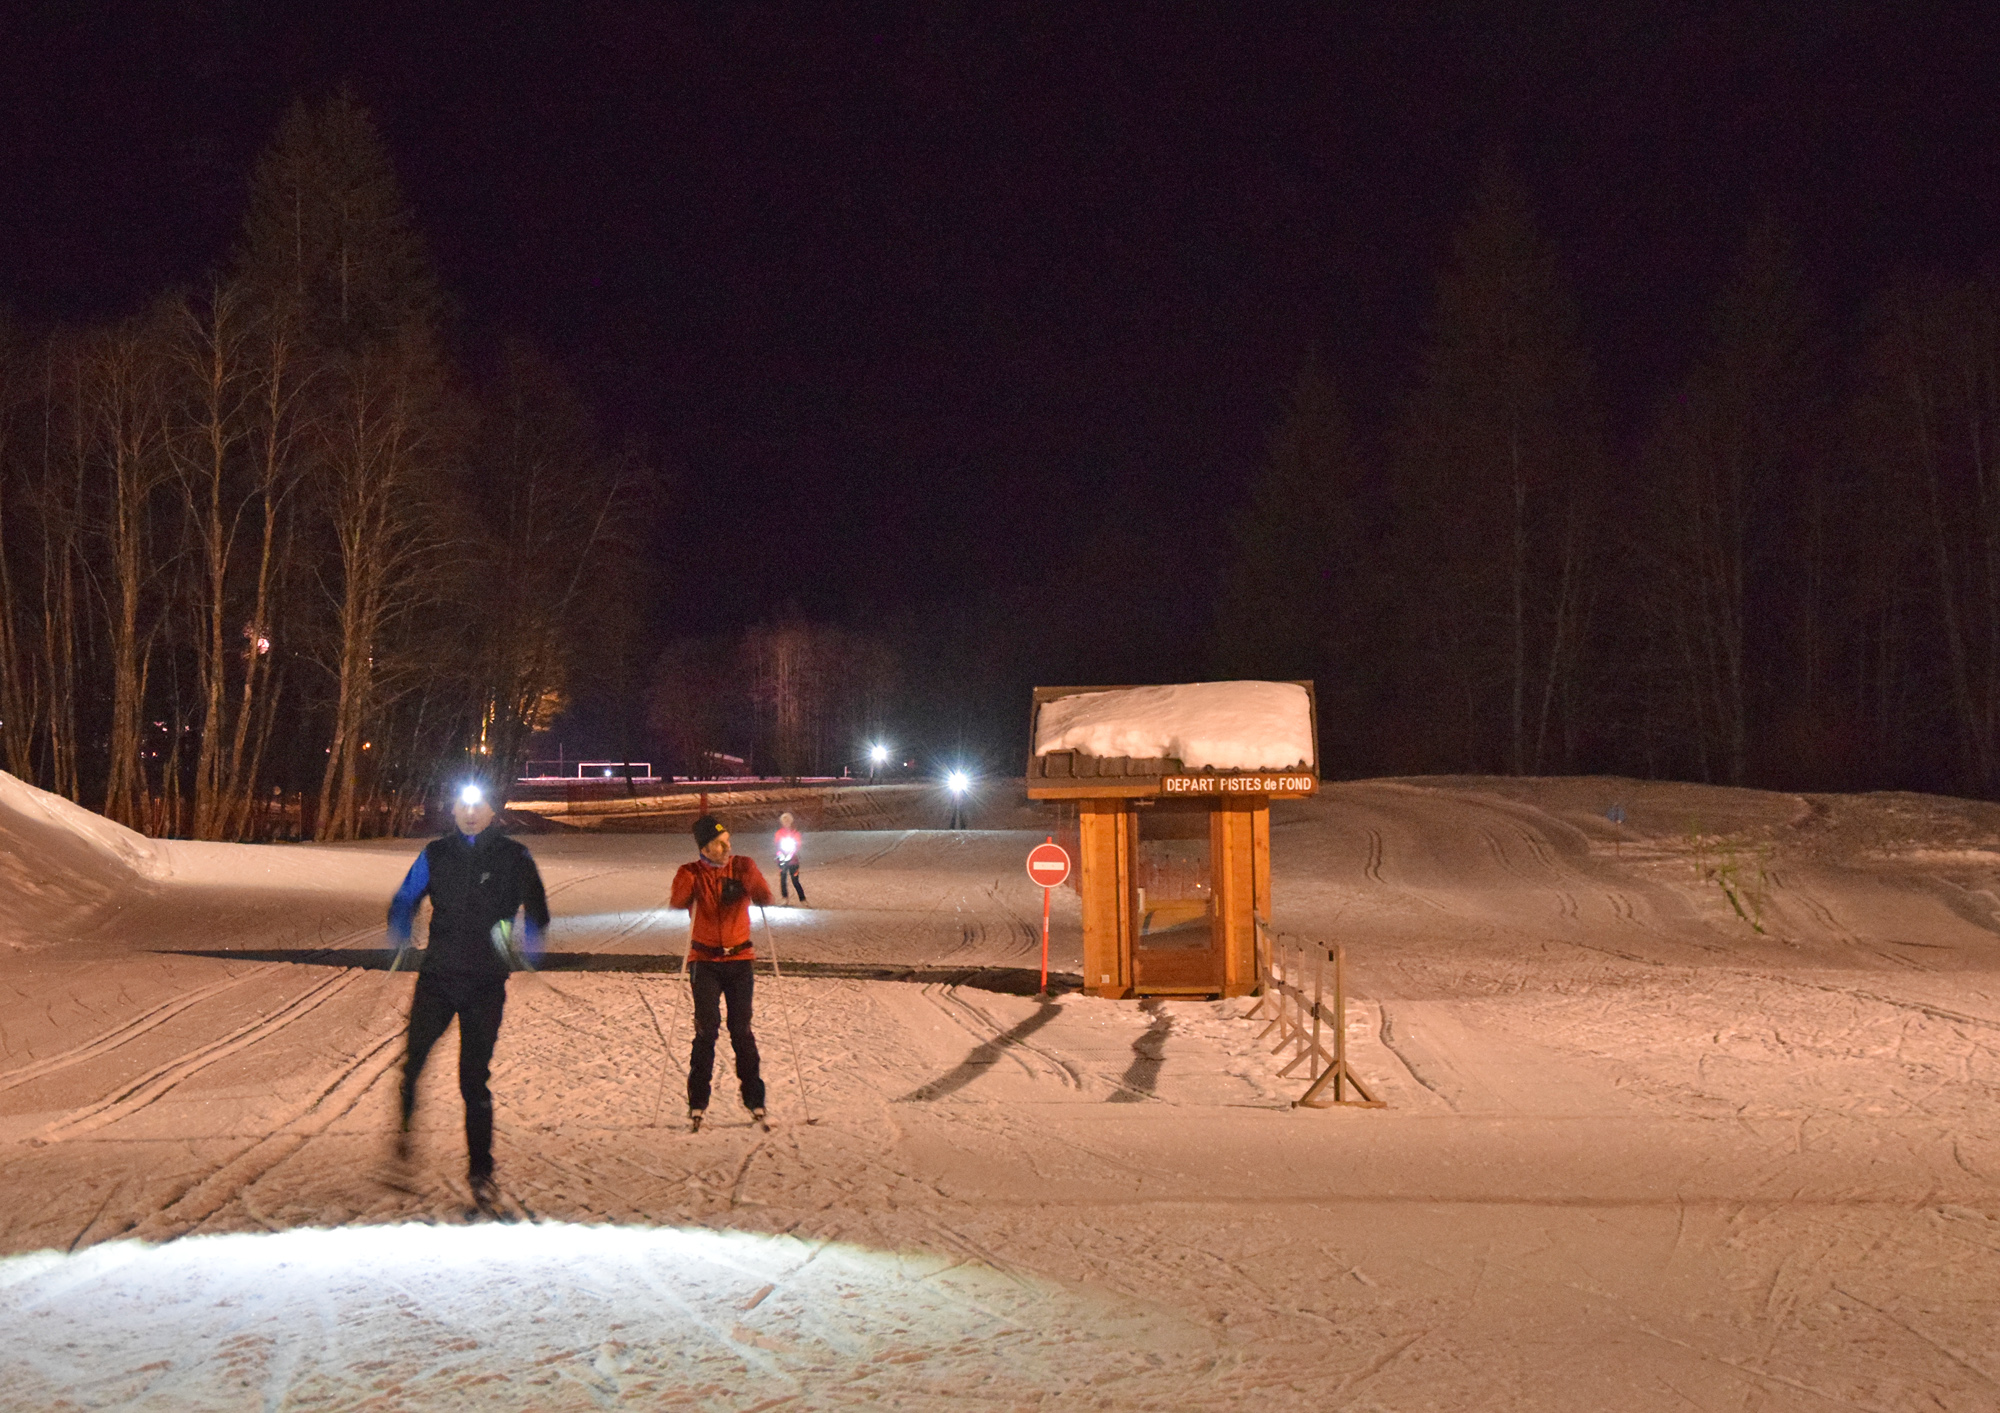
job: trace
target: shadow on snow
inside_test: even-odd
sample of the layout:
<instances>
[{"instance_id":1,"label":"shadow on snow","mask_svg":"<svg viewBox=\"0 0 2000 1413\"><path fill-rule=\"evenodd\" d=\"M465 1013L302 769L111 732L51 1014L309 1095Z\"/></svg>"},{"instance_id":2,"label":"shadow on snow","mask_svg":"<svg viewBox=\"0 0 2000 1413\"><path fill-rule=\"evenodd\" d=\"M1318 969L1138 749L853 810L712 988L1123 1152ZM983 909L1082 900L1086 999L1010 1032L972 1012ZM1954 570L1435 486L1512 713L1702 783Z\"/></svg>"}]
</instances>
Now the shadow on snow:
<instances>
[{"instance_id":1,"label":"shadow on snow","mask_svg":"<svg viewBox=\"0 0 2000 1413\"><path fill-rule=\"evenodd\" d=\"M882 963L788 961L783 964L783 975L807 978L829 978L965 986L1009 995L1034 996L1039 990L1040 972L1029 968L959 966L917 966ZM160 949L161 954L244 961L269 962L387 971L395 955L392 949L307 948L301 949ZM678 973L683 965L680 954L547 952L538 960L537 971L557 972ZM1050 993L1080 990L1080 975L1050 972ZM412 972L422 963L423 950L414 950L404 969ZM769 975L773 969L767 960L753 962L758 972Z\"/></svg>"}]
</instances>

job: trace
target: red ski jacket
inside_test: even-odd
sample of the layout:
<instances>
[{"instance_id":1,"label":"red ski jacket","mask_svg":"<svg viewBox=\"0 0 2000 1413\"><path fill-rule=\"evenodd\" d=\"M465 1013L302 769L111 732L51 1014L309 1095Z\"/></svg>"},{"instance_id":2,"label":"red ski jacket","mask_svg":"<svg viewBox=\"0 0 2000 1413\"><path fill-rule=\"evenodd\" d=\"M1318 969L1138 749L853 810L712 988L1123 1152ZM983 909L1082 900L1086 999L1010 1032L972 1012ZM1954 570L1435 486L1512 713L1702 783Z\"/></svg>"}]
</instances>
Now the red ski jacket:
<instances>
[{"instance_id":1,"label":"red ski jacket","mask_svg":"<svg viewBox=\"0 0 2000 1413\"><path fill-rule=\"evenodd\" d=\"M734 855L721 867L702 857L682 866L674 876L670 896L670 908L692 908L690 959L695 961L754 960L749 917L750 904L769 905L773 895L757 864L745 855ZM722 897L724 881L733 878L743 886L743 896L726 904Z\"/></svg>"}]
</instances>

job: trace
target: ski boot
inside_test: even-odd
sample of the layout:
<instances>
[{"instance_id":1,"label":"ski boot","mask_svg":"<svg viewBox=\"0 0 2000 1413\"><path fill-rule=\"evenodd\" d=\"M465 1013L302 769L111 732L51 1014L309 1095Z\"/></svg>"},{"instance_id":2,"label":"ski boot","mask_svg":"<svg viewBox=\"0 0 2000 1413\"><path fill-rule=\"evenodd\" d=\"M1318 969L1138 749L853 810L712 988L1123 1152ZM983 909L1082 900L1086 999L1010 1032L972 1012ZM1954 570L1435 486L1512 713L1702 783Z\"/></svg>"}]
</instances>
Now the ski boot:
<instances>
[{"instance_id":1,"label":"ski boot","mask_svg":"<svg viewBox=\"0 0 2000 1413\"><path fill-rule=\"evenodd\" d=\"M692 1134L700 1130L706 1111L702 1109L689 1109L689 1130Z\"/></svg>"},{"instance_id":2,"label":"ski boot","mask_svg":"<svg viewBox=\"0 0 2000 1413\"><path fill-rule=\"evenodd\" d=\"M754 1125L766 1132L771 1132L765 1108L760 1107L750 1109L751 1119Z\"/></svg>"}]
</instances>

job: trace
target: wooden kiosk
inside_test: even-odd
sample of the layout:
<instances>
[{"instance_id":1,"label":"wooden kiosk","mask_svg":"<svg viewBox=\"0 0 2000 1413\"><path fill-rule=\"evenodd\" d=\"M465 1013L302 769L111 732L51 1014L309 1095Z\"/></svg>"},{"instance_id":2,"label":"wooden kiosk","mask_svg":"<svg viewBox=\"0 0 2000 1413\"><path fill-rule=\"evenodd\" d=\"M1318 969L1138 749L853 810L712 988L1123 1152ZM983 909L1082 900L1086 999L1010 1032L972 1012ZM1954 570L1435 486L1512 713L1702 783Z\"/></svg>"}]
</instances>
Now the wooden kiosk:
<instances>
[{"instance_id":1,"label":"wooden kiosk","mask_svg":"<svg viewBox=\"0 0 2000 1413\"><path fill-rule=\"evenodd\" d=\"M1257 923L1270 917L1270 799L1309 796L1318 789L1316 705L1311 682L1239 682L1157 687L1039 687L1034 689L1026 786L1029 799L1073 802L1077 809L1085 990L1101 996L1249 994L1258 986ZM1187 757L1229 761L1191 768L1179 756L1164 754L1176 744ZM1105 754L1112 749L1161 752L1135 755Z\"/></svg>"}]
</instances>

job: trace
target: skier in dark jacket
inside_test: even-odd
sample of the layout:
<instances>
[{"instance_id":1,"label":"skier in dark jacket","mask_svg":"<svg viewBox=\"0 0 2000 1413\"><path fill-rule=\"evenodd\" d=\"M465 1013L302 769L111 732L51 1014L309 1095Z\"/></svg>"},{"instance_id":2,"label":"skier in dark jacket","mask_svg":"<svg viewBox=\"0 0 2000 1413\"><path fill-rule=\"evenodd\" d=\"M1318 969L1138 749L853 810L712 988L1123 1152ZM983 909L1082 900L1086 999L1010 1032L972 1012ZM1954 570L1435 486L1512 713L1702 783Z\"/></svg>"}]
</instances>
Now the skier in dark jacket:
<instances>
[{"instance_id":1,"label":"skier in dark jacket","mask_svg":"<svg viewBox=\"0 0 2000 1413\"><path fill-rule=\"evenodd\" d=\"M477 785L468 785L453 807L454 829L428 844L413 864L389 908L389 930L397 945L397 967L407 954L416 904L428 894L432 907L428 939L409 1015L397 1156L405 1160L418 1080L430 1051L456 1016L460 1029L459 1084L464 1101L469 1183L482 1206L493 1199L492 1102L487 1080L505 1005L508 974L526 964L514 920L525 911L527 955L536 955L550 916L541 877L527 848L494 828L494 811Z\"/></svg>"},{"instance_id":2,"label":"skier in dark jacket","mask_svg":"<svg viewBox=\"0 0 2000 1413\"><path fill-rule=\"evenodd\" d=\"M693 828L700 857L678 869L670 890L670 908L689 908L692 916L688 967L694 1000L695 1028L687 1081L690 1125L698 1131L710 1098L715 1047L721 1027L721 1000L727 997L729 1028L743 1103L758 1124L765 1123L765 1086L761 1077L759 1051L751 1028L754 954L749 923L750 903L763 907L773 901L770 888L753 859L732 855L729 832L715 817L704 815Z\"/></svg>"}]
</instances>

